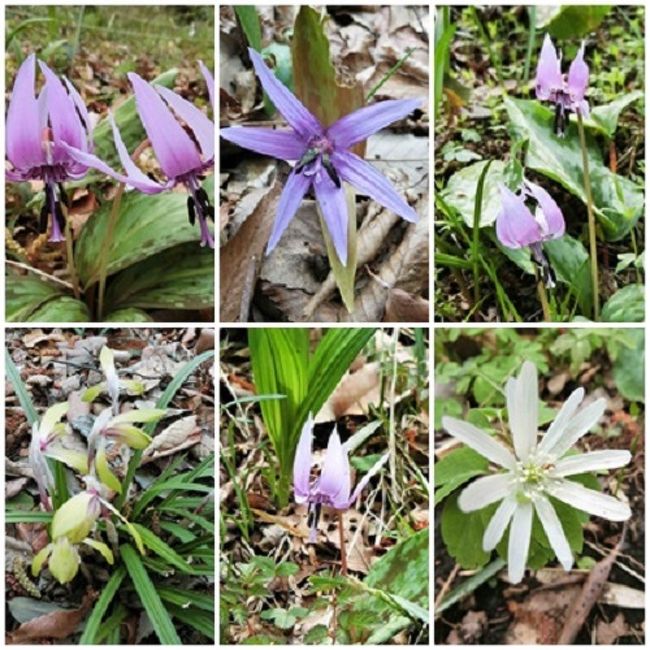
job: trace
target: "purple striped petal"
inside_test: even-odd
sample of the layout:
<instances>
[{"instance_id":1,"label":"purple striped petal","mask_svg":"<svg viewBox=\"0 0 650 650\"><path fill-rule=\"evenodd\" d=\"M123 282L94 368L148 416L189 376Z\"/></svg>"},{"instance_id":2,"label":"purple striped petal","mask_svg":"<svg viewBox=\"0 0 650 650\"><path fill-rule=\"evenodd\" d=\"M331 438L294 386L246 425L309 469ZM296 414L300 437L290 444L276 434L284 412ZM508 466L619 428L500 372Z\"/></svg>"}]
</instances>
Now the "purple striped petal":
<instances>
[{"instance_id":1,"label":"purple striped petal","mask_svg":"<svg viewBox=\"0 0 650 650\"><path fill-rule=\"evenodd\" d=\"M301 202L311 183L311 179L303 174L293 172L289 175L281 196L276 217L266 250L267 255L274 249L281 237L284 231L295 214Z\"/></svg>"},{"instance_id":2,"label":"purple striped petal","mask_svg":"<svg viewBox=\"0 0 650 650\"><path fill-rule=\"evenodd\" d=\"M541 241L540 228L534 217L525 204L523 197L518 196L505 186L499 185L503 207L496 219L496 233L499 240L505 247L516 249Z\"/></svg>"},{"instance_id":3,"label":"purple striped petal","mask_svg":"<svg viewBox=\"0 0 650 650\"><path fill-rule=\"evenodd\" d=\"M555 48L551 40L550 36L546 34L541 51L536 73L536 95L539 100L548 100L553 92L563 88L563 82L561 70L561 65Z\"/></svg>"},{"instance_id":4,"label":"purple striped petal","mask_svg":"<svg viewBox=\"0 0 650 650\"><path fill-rule=\"evenodd\" d=\"M563 215L558 205L546 190L542 187L529 181L526 181L526 189L533 195L540 207L546 223L546 228L542 229L542 234L545 239L554 239L563 236L565 231L565 223Z\"/></svg>"},{"instance_id":5,"label":"purple striped petal","mask_svg":"<svg viewBox=\"0 0 650 650\"><path fill-rule=\"evenodd\" d=\"M35 83L36 57L32 53L22 64L17 72L7 113L6 128L6 147L7 157L15 168L27 168L40 165L45 162L45 153L41 143L42 133L40 122L38 104L35 94Z\"/></svg>"},{"instance_id":6,"label":"purple striped petal","mask_svg":"<svg viewBox=\"0 0 650 650\"><path fill-rule=\"evenodd\" d=\"M307 147L306 143L295 131L285 131L259 127L231 127L220 129L220 136L228 141L258 153L289 161L300 160Z\"/></svg>"},{"instance_id":7,"label":"purple striped petal","mask_svg":"<svg viewBox=\"0 0 650 650\"><path fill-rule=\"evenodd\" d=\"M214 147L215 131L213 122L199 109L194 105L167 88L158 85L154 87L172 109L176 115L182 119L193 132L198 142L205 162L214 159Z\"/></svg>"},{"instance_id":8,"label":"purple striped petal","mask_svg":"<svg viewBox=\"0 0 650 650\"><path fill-rule=\"evenodd\" d=\"M250 47L248 51L257 75L265 91L277 109L292 127L306 139L323 135L323 127L317 119L286 86L281 83L266 65L262 57Z\"/></svg>"},{"instance_id":9,"label":"purple striped petal","mask_svg":"<svg viewBox=\"0 0 650 650\"><path fill-rule=\"evenodd\" d=\"M357 110L341 118L327 129L327 137L336 147L346 149L357 143L366 139L371 135L394 122L407 116L422 104L422 99L410 99L406 100L389 100L376 103Z\"/></svg>"},{"instance_id":10,"label":"purple striped petal","mask_svg":"<svg viewBox=\"0 0 650 650\"><path fill-rule=\"evenodd\" d=\"M213 112L216 110L215 95L214 78L212 74L202 61L198 60L198 64L202 74L205 80L208 91Z\"/></svg>"},{"instance_id":11,"label":"purple striped petal","mask_svg":"<svg viewBox=\"0 0 650 650\"><path fill-rule=\"evenodd\" d=\"M575 103L579 103L583 100L588 87L589 77L589 68L584 60L584 52L585 44L584 40L576 56L570 65L567 78L567 85L571 98Z\"/></svg>"},{"instance_id":12,"label":"purple striped petal","mask_svg":"<svg viewBox=\"0 0 650 650\"><path fill-rule=\"evenodd\" d=\"M62 82L43 61L39 61L39 65L46 79L46 96L48 115L52 131L52 136L54 144L54 161L60 161L66 158L65 152L60 149L61 142L77 148L85 148L87 144L87 135L76 110L75 105Z\"/></svg>"},{"instance_id":13,"label":"purple striped petal","mask_svg":"<svg viewBox=\"0 0 650 650\"><path fill-rule=\"evenodd\" d=\"M138 111L146 132L162 169L169 178L177 178L200 168L202 164L197 147L190 137L184 130L153 87L135 73L129 73L128 76L134 89Z\"/></svg>"},{"instance_id":14,"label":"purple striped petal","mask_svg":"<svg viewBox=\"0 0 650 650\"><path fill-rule=\"evenodd\" d=\"M345 151L337 151L330 156L340 176L362 193L369 196L384 206L410 222L417 222L419 218L417 214L396 191L387 179L373 166L351 152Z\"/></svg>"},{"instance_id":15,"label":"purple striped petal","mask_svg":"<svg viewBox=\"0 0 650 650\"><path fill-rule=\"evenodd\" d=\"M347 262L348 235L348 209L345 189L337 187L323 169L314 178L314 187L316 196L331 239L339 259L344 266Z\"/></svg>"}]
</instances>

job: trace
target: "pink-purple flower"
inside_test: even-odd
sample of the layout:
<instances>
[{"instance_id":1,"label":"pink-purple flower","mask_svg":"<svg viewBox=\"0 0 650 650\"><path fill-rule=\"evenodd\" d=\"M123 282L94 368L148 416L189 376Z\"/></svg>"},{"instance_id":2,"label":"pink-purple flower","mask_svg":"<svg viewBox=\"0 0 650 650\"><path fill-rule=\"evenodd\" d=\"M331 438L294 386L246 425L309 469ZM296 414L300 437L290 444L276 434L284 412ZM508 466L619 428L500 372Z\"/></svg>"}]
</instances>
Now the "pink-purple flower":
<instances>
[{"instance_id":1,"label":"pink-purple flower","mask_svg":"<svg viewBox=\"0 0 650 650\"><path fill-rule=\"evenodd\" d=\"M129 78L133 87L139 115L166 180L159 182L142 172L131 158L113 118L109 113L116 148L125 173L117 172L104 162L87 151L71 146L66 146L66 151L77 161L100 171L147 194L156 194L170 189L178 184L184 184L189 193L188 202L189 221L193 225L198 218L201 235L201 245L214 246L214 240L208 226L208 220L214 220L214 208L200 182L205 171L214 165L214 124L200 109L172 91L161 86L153 86L134 73L129 73ZM214 80L204 64L199 65L205 78L211 100L214 101Z\"/></svg>"},{"instance_id":2,"label":"pink-purple flower","mask_svg":"<svg viewBox=\"0 0 650 650\"><path fill-rule=\"evenodd\" d=\"M371 165L348 149L395 121L405 117L422 104L420 99L382 101L362 108L341 118L326 128L275 76L257 52L249 48L249 54L258 77L265 91L292 129L287 130L252 127L234 127L221 129L221 136L229 141L262 154L297 163L290 174L280 199L277 214L267 247L267 255L274 249L309 189L313 188L338 257L344 265L347 260L348 211L342 180L410 222L417 221L418 215L395 190L385 177Z\"/></svg>"},{"instance_id":3,"label":"pink-purple flower","mask_svg":"<svg viewBox=\"0 0 650 650\"><path fill-rule=\"evenodd\" d=\"M65 218L60 204L68 202L62 183L68 180L79 180L87 173L88 165L69 154L67 146L86 154L92 152L93 146L88 114L82 99L74 87L64 76L61 81L43 61L37 61L46 80L38 96L35 90L37 56L31 54L21 65L16 76L8 109L6 123L6 156L11 168L6 170L5 174L8 181L24 181L39 180L44 183L45 202L41 212L41 231L46 232L49 215L51 224L49 241L58 242L64 239Z\"/></svg>"},{"instance_id":4,"label":"pink-purple flower","mask_svg":"<svg viewBox=\"0 0 650 650\"><path fill-rule=\"evenodd\" d=\"M506 247L514 249L530 247L533 254L533 258L541 267L547 286L554 286L551 270L543 254L542 244L546 241L562 237L565 232L565 222L561 210L555 201L543 187L525 179L517 194L504 185L499 185L502 204L496 219L496 232L498 240Z\"/></svg>"},{"instance_id":5,"label":"pink-purple flower","mask_svg":"<svg viewBox=\"0 0 650 650\"><path fill-rule=\"evenodd\" d=\"M353 504L371 479L382 467L388 459L388 454L384 454L357 485L351 494L351 486L350 469L347 449L342 444L335 427L329 438L327 450L321 467L320 476L313 480L311 479L313 427L314 423L311 414L303 427L295 455L293 472L295 501L299 504L308 504L308 519L310 527L309 543L315 543L320 512L323 505L339 510L345 510Z\"/></svg>"},{"instance_id":6,"label":"pink-purple flower","mask_svg":"<svg viewBox=\"0 0 650 650\"><path fill-rule=\"evenodd\" d=\"M543 101L549 101L555 104L555 133L563 136L566 123L566 112L571 111L586 117L589 112L589 106L585 97L589 81L589 69L584 60L584 41L582 44L566 75L562 75L561 64L561 57L557 53L550 36L546 34L541 51L536 74L535 87L537 98Z\"/></svg>"}]
</instances>

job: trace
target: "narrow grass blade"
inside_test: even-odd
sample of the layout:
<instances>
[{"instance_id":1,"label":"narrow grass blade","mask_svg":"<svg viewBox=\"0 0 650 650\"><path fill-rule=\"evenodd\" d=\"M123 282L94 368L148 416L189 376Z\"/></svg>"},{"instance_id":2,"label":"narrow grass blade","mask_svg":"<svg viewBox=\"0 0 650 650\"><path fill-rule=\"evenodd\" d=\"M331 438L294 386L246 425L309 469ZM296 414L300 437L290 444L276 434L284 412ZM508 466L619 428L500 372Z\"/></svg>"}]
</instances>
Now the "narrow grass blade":
<instances>
[{"instance_id":1,"label":"narrow grass blade","mask_svg":"<svg viewBox=\"0 0 650 650\"><path fill-rule=\"evenodd\" d=\"M178 636L170 615L164 606L135 548L128 544L123 544L120 548L120 553L133 584L143 606L161 643L165 645L181 645L181 641Z\"/></svg>"},{"instance_id":2,"label":"narrow grass blade","mask_svg":"<svg viewBox=\"0 0 650 650\"><path fill-rule=\"evenodd\" d=\"M151 550L162 559L179 570L185 573L193 573L193 567L170 546L153 532L140 524L134 523L133 525L140 535L145 546Z\"/></svg>"},{"instance_id":3,"label":"narrow grass blade","mask_svg":"<svg viewBox=\"0 0 650 650\"><path fill-rule=\"evenodd\" d=\"M208 594L204 594L191 590L167 587L160 587L158 590L160 597L164 600L180 607L186 607L190 606L210 612L214 612L214 608L215 602L214 597Z\"/></svg>"},{"instance_id":4,"label":"narrow grass blade","mask_svg":"<svg viewBox=\"0 0 650 650\"><path fill-rule=\"evenodd\" d=\"M50 523L54 514L50 512L22 511L20 510L10 510L5 512L5 523L9 524L26 523Z\"/></svg>"},{"instance_id":5,"label":"narrow grass blade","mask_svg":"<svg viewBox=\"0 0 650 650\"><path fill-rule=\"evenodd\" d=\"M480 225L484 186L488 171L493 161L489 160L484 166L479 177L474 205L472 241L472 253L474 284L474 301L475 305L479 303L480 299L479 272L479 266L480 256L479 247Z\"/></svg>"},{"instance_id":6,"label":"narrow grass blade","mask_svg":"<svg viewBox=\"0 0 650 650\"><path fill-rule=\"evenodd\" d=\"M169 605L169 610L174 618L192 627L205 636L214 639L215 635L214 622L214 615L202 611L194 608L186 609L173 605Z\"/></svg>"},{"instance_id":7,"label":"narrow grass blade","mask_svg":"<svg viewBox=\"0 0 650 650\"><path fill-rule=\"evenodd\" d=\"M39 418L38 413L32 401L28 391L20 376L20 374L11 357L8 350L5 349L5 353L6 373L8 378L12 384L18 398L21 406L31 427L38 422Z\"/></svg>"},{"instance_id":8,"label":"narrow grass blade","mask_svg":"<svg viewBox=\"0 0 650 650\"><path fill-rule=\"evenodd\" d=\"M120 566L113 574L102 591L100 596L95 605L91 614L86 623L83 633L79 642L80 645L92 645L97 643L97 638L100 631L102 620L107 610L122 582L126 575L126 570L124 566Z\"/></svg>"}]
</instances>

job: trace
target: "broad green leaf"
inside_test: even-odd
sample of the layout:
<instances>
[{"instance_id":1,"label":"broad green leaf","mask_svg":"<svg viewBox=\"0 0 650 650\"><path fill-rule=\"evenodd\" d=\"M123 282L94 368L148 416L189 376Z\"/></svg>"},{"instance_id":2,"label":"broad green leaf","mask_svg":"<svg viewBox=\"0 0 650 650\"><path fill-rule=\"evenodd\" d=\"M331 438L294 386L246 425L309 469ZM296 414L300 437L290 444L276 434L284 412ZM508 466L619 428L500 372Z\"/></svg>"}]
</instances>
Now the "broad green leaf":
<instances>
[{"instance_id":1,"label":"broad green leaf","mask_svg":"<svg viewBox=\"0 0 650 650\"><path fill-rule=\"evenodd\" d=\"M153 322L154 320L143 310L135 308L120 308L108 314L105 318L106 322Z\"/></svg>"},{"instance_id":2,"label":"broad green leaf","mask_svg":"<svg viewBox=\"0 0 650 650\"><path fill-rule=\"evenodd\" d=\"M645 402L645 338L643 329L629 329L628 332L634 344L632 348L623 347L619 350L613 365L613 378L619 392L628 400L641 402Z\"/></svg>"},{"instance_id":3,"label":"broad green leaf","mask_svg":"<svg viewBox=\"0 0 650 650\"><path fill-rule=\"evenodd\" d=\"M634 284L621 288L612 296L608 299L603 308L601 314L601 320L605 322L641 322L644 320L645 308L645 286Z\"/></svg>"},{"instance_id":4,"label":"broad green leaf","mask_svg":"<svg viewBox=\"0 0 650 650\"><path fill-rule=\"evenodd\" d=\"M194 242L198 254L200 235L199 228L189 224L187 213L187 195L182 192L166 192L156 195L148 195L135 191L124 193L115 229L113 241L109 252L108 275L112 275L151 256L181 244ZM109 201L93 214L85 225L78 242L76 252L77 271L83 285L87 287L98 281L102 247L107 235L108 222L112 205ZM211 175L203 185L210 196L214 191L214 179Z\"/></svg>"},{"instance_id":5,"label":"broad green leaf","mask_svg":"<svg viewBox=\"0 0 650 650\"><path fill-rule=\"evenodd\" d=\"M593 108L590 113L588 120L585 120L585 126L595 128L607 136L611 138L615 133L621 112L631 104L640 99L644 96L642 91L636 91L627 93L607 104L600 105Z\"/></svg>"},{"instance_id":6,"label":"broad green leaf","mask_svg":"<svg viewBox=\"0 0 650 650\"><path fill-rule=\"evenodd\" d=\"M536 28L546 31L558 39L569 39L578 38L596 30L604 18L611 9L611 5L541 5L537 7L536 18Z\"/></svg>"},{"instance_id":7,"label":"broad green leaf","mask_svg":"<svg viewBox=\"0 0 650 650\"><path fill-rule=\"evenodd\" d=\"M102 620L106 612L126 575L126 570L124 566L119 566L112 574L109 580L104 587L99 598L95 604L92 612L87 621L82 635L79 641L79 645L91 645L97 643L97 638L102 624Z\"/></svg>"},{"instance_id":8,"label":"broad green leaf","mask_svg":"<svg viewBox=\"0 0 650 650\"><path fill-rule=\"evenodd\" d=\"M130 544L123 544L120 548L120 553L135 589L156 633L162 645L181 645L181 641L177 634L175 627L168 612L165 608L136 550Z\"/></svg>"},{"instance_id":9,"label":"broad green leaf","mask_svg":"<svg viewBox=\"0 0 650 650\"><path fill-rule=\"evenodd\" d=\"M486 473L489 465L488 461L478 453L467 447L462 447L452 451L434 465L434 482L436 487L435 500L435 506L447 496L470 479Z\"/></svg>"},{"instance_id":10,"label":"broad green leaf","mask_svg":"<svg viewBox=\"0 0 650 650\"><path fill-rule=\"evenodd\" d=\"M479 161L463 168L451 176L442 194L446 203L457 211L469 228L473 227L475 200L479 179L487 161ZM489 226L495 222L497 215L501 209L501 199L498 187L499 183L505 183L505 162L494 160L486 176L483 197L480 223L481 227Z\"/></svg>"},{"instance_id":11,"label":"broad green leaf","mask_svg":"<svg viewBox=\"0 0 650 650\"><path fill-rule=\"evenodd\" d=\"M127 307L136 312L133 308L150 309L202 309L214 306L214 251L207 247L199 247L195 241L171 248L132 265L111 279L106 298L107 305L118 314L128 311Z\"/></svg>"},{"instance_id":12,"label":"broad green leaf","mask_svg":"<svg viewBox=\"0 0 650 650\"><path fill-rule=\"evenodd\" d=\"M31 315L38 309L54 298L62 296L62 288L54 284L49 283L37 277L29 275L24 276L11 272L6 276L6 305L5 310L7 322L22 322L29 321Z\"/></svg>"},{"instance_id":13,"label":"broad green leaf","mask_svg":"<svg viewBox=\"0 0 650 650\"><path fill-rule=\"evenodd\" d=\"M86 305L81 301L69 296L61 296L47 302L33 312L28 320L31 322L77 322L86 323L91 320L90 314Z\"/></svg>"},{"instance_id":14,"label":"broad green leaf","mask_svg":"<svg viewBox=\"0 0 650 650\"><path fill-rule=\"evenodd\" d=\"M250 46L254 49L259 52L261 48L262 37L260 23L256 7L252 5L239 5L234 7L235 12L243 31Z\"/></svg>"},{"instance_id":15,"label":"broad green leaf","mask_svg":"<svg viewBox=\"0 0 650 650\"><path fill-rule=\"evenodd\" d=\"M581 151L576 125L571 122L564 138L557 137L553 130L554 114L550 108L536 101L506 97L504 103L516 138L529 138L526 160L526 166L556 181L586 204ZM590 176L595 214L608 240L616 241L627 234L642 214L644 202L643 189L630 180L612 172L603 164L601 152L593 139L586 133Z\"/></svg>"}]
</instances>

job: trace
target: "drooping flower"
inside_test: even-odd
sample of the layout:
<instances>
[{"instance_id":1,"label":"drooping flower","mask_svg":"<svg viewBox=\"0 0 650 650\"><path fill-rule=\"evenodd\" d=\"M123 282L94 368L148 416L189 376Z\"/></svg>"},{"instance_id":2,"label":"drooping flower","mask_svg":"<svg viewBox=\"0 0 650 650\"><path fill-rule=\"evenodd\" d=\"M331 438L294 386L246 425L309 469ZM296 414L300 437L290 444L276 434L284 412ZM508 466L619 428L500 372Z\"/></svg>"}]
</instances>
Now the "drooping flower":
<instances>
[{"instance_id":1,"label":"drooping flower","mask_svg":"<svg viewBox=\"0 0 650 650\"><path fill-rule=\"evenodd\" d=\"M573 556L560 520L548 497L553 497L576 509L614 521L625 521L631 516L630 505L616 498L585 487L566 478L582 473L617 468L628 464L632 456L628 450L603 450L584 453L568 454L573 445L597 423L606 408L606 400L602 398L577 411L584 397L584 388L574 390L542 438L538 442L538 393L537 370L534 364L527 361L523 365L518 378L509 378L505 392L513 449L506 447L485 432L466 422L450 417L443 417L443 427L452 435L503 470L475 480L461 492L458 501L459 508L466 513L478 510L497 502L501 502L485 530L482 542L484 551L491 551L496 547L510 524L508 548L508 578L511 583L519 583L524 575L531 538L533 514L537 513L552 549L567 572L573 564Z\"/></svg>"},{"instance_id":2,"label":"drooping flower","mask_svg":"<svg viewBox=\"0 0 650 650\"><path fill-rule=\"evenodd\" d=\"M562 237L565 232L565 221L559 206L544 188L525 179L518 193L512 191L506 186L500 183L501 207L496 219L496 232L498 240L506 247L516 249L528 246L532 250L534 260L540 267L545 284L550 288L555 285L551 269L543 253L542 244L546 241ZM533 204L534 212L527 206L527 201Z\"/></svg>"},{"instance_id":3,"label":"drooping flower","mask_svg":"<svg viewBox=\"0 0 650 650\"><path fill-rule=\"evenodd\" d=\"M170 189L179 184L184 184L189 193L188 202L188 216L192 225L198 220L201 233L201 245L215 246L208 224L209 220L214 220L214 208L200 182L205 171L214 165L214 124L200 109L172 91L161 86L152 86L135 73L129 73L128 76L134 89L137 109L151 145L167 181L159 182L145 175L131 159L113 118L109 113L116 148L125 173L117 172L104 162L90 153L67 146L67 151L73 158L147 194L156 194ZM214 94L214 82L206 66L201 65L212 101ZM183 125L187 127L191 134L186 131Z\"/></svg>"},{"instance_id":4,"label":"drooping flower","mask_svg":"<svg viewBox=\"0 0 650 650\"><path fill-rule=\"evenodd\" d=\"M309 542L315 544L321 509L323 505L339 510L345 510L354 503L370 480L382 467L388 459L388 453L382 456L357 485L350 495L351 485L350 470L347 450L341 441L335 427L330 435L327 449L319 477L312 481L310 477L312 461L313 420L311 414L303 427L295 455L293 472L295 501L299 504L308 504L308 519L310 526Z\"/></svg>"},{"instance_id":5,"label":"drooping flower","mask_svg":"<svg viewBox=\"0 0 650 650\"><path fill-rule=\"evenodd\" d=\"M341 118L326 128L275 76L255 50L249 47L249 54L258 77L265 91L292 130L280 130L257 127L233 127L221 129L221 137L238 145L262 154L297 162L289 176L281 197L275 221L266 250L267 254L274 249L309 189L313 188L338 257L344 265L347 260L347 223L348 215L344 189L340 181L345 181L361 192L410 222L418 221L418 216L379 171L348 149L391 123L407 116L423 103L420 99L383 101L360 109Z\"/></svg>"},{"instance_id":6,"label":"drooping flower","mask_svg":"<svg viewBox=\"0 0 650 650\"><path fill-rule=\"evenodd\" d=\"M89 117L82 99L72 84L64 77L61 81L43 61L37 61L46 80L37 98L35 91L37 57L32 53L21 65L16 76L8 109L6 123L6 157L12 167L4 172L8 181L26 181L39 180L44 183L45 200L40 217L41 232L47 232L48 216L51 224L49 242L59 242L64 240L65 219L61 203L67 204L67 199L63 186L64 181L81 179L87 173L88 165L69 154L67 146L89 155L93 148Z\"/></svg>"},{"instance_id":7,"label":"drooping flower","mask_svg":"<svg viewBox=\"0 0 650 650\"><path fill-rule=\"evenodd\" d=\"M550 36L546 34L541 51L536 74L535 87L537 98L543 101L549 101L555 104L555 122L554 127L556 134L562 136L565 130L567 110L579 114L583 117L587 117L589 113L589 105L585 97L589 81L589 69L584 60L584 41L571 65L567 75L563 75L561 69L561 56L558 56Z\"/></svg>"}]
</instances>

